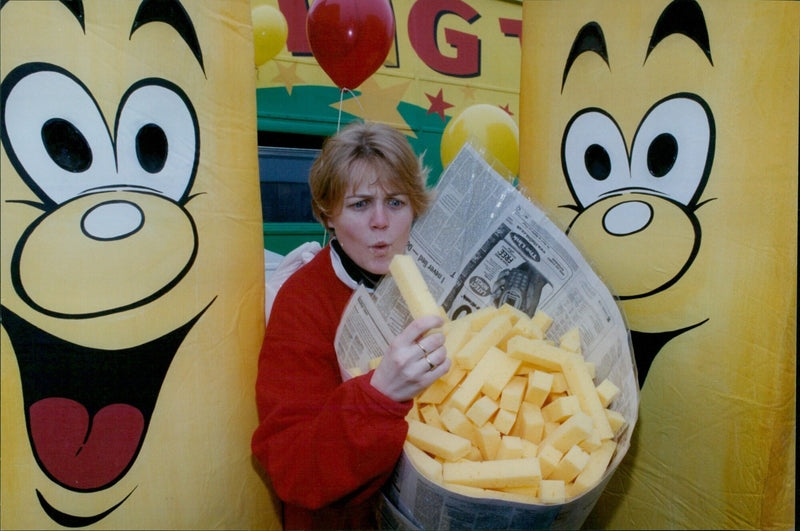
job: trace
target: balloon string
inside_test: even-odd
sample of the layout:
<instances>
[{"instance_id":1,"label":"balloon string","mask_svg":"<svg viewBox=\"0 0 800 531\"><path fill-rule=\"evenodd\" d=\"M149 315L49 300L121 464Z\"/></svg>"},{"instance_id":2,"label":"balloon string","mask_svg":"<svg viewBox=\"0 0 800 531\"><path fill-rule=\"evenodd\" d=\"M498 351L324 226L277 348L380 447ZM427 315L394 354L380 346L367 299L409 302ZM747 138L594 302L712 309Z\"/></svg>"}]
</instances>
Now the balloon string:
<instances>
[{"instance_id":1,"label":"balloon string","mask_svg":"<svg viewBox=\"0 0 800 531\"><path fill-rule=\"evenodd\" d=\"M357 95L351 90L346 88L341 88L340 93L340 97L339 112L337 124L337 133L339 132L341 123L341 119L343 104L343 96L345 91L349 92L353 97L361 110L363 115L364 108L361 105Z\"/></svg>"}]
</instances>

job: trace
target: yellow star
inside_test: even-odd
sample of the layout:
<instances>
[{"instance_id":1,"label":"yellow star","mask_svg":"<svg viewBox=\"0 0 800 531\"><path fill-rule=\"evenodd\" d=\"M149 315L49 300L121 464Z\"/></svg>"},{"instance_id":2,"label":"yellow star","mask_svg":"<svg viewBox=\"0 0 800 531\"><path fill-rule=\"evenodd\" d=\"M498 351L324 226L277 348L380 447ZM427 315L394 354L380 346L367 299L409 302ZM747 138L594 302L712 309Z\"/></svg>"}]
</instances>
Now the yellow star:
<instances>
[{"instance_id":1,"label":"yellow star","mask_svg":"<svg viewBox=\"0 0 800 531\"><path fill-rule=\"evenodd\" d=\"M400 129L411 130L397 109L397 108L411 81L406 82L384 88L380 87L374 79L369 78L359 87L360 95L356 97L350 97L342 102L342 111L367 120L390 124ZM330 105L338 109L339 103Z\"/></svg>"},{"instance_id":2,"label":"yellow star","mask_svg":"<svg viewBox=\"0 0 800 531\"><path fill-rule=\"evenodd\" d=\"M280 72L270 81L275 82L279 82L285 86L289 95L291 96L293 86L304 81L296 74L297 63L292 62L287 65L286 63L279 61L275 61L275 64Z\"/></svg>"},{"instance_id":3,"label":"yellow star","mask_svg":"<svg viewBox=\"0 0 800 531\"><path fill-rule=\"evenodd\" d=\"M463 95L463 99L465 102L474 101L476 100L475 89L474 87L467 85L462 88Z\"/></svg>"}]
</instances>

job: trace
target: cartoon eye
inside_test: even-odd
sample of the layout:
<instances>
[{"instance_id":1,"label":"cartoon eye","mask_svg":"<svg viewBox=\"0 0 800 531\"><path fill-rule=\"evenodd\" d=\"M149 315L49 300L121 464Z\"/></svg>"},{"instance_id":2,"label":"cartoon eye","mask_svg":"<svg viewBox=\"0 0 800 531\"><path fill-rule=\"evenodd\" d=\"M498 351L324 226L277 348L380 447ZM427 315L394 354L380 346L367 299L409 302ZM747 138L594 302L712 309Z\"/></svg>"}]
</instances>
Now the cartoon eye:
<instances>
[{"instance_id":1,"label":"cartoon eye","mask_svg":"<svg viewBox=\"0 0 800 531\"><path fill-rule=\"evenodd\" d=\"M586 207L607 194L628 186L630 177L625 143L620 128L609 115L598 109L585 109L574 116L567 126L562 145L562 165L571 190L576 200L582 207Z\"/></svg>"},{"instance_id":2,"label":"cartoon eye","mask_svg":"<svg viewBox=\"0 0 800 531\"><path fill-rule=\"evenodd\" d=\"M38 63L31 63L15 68L3 81L0 114L3 144L12 163L24 181L45 202L62 203L107 179L116 172L111 139L97 104L85 87L69 73L53 65Z\"/></svg>"},{"instance_id":3,"label":"cartoon eye","mask_svg":"<svg viewBox=\"0 0 800 531\"><path fill-rule=\"evenodd\" d=\"M137 134L135 143L137 156L143 169L149 173L157 173L162 170L166 162L168 151L168 141L162 128L154 124L147 124L142 127Z\"/></svg>"},{"instance_id":4,"label":"cartoon eye","mask_svg":"<svg viewBox=\"0 0 800 531\"><path fill-rule=\"evenodd\" d=\"M196 115L189 100L179 87L167 81L159 79L148 79L134 85L124 97L118 112L116 137L118 165L121 179L126 183L150 188L176 201L184 199L190 189L197 166L199 151L199 131Z\"/></svg>"},{"instance_id":5,"label":"cartoon eye","mask_svg":"<svg viewBox=\"0 0 800 531\"><path fill-rule=\"evenodd\" d=\"M75 126L68 121L61 118L54 118L46 122L42 127L41 133L45 148L53 161L64 170L74 173L79 173L87 170L92 162L92 155L91 150L85 138Z\"/></svg>"},{"instance_id":6,"label":"cartoon eye","mask_svg":"<svg viewBox=\"0 0 800 531\"><path fill-rule=\"evenodd\" d=\"M698 197L711 165L714 139L714 127L712 115L704 102L694 95L678 94L665 99L653 106L643 119L635 136L631 153L631 173L633 185L651 190L686 205Z\"/></svg>"}]
</instances>

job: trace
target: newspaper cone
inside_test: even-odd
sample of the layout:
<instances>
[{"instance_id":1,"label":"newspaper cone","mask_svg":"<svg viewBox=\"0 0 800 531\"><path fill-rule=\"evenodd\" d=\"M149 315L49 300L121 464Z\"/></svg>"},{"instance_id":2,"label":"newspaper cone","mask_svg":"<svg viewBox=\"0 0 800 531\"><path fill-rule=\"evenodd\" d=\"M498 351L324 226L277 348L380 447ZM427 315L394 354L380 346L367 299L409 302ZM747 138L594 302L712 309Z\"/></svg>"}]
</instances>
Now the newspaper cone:
<instances>
[{"instance_id":1,"label":"newspaper cone","mask_svg":"<svg viewBox=\"0 0 800 531\"><path fill-rule=\"evenodd\" d=\"M540 209L502 178L471 144L466 144L444 172L437 188L437 199L428 213L419 218L412 229L409 254L414 257L434 297L452 319L491 306L509 304L531 316L540 309L554 319L547 338L556 339L575 326L585 331L582 351L587 361L595 363L597 382L608 378L622 389L612 407L626 418L628 427L616 436L617 452L597 485L564 503L540 504L469 495L447 488L421 474L404 453L384 491L382 519L388 524L403 529L575 529L581 526L628 449L636 421L639 399L636 371L625 320L612 294L569 240ZM337 334L336 347L341 367L355 373L368 371L371 358L384 351L389 342L410 319L395 284L389 276L370 294L363 290L357 291L345 312ZM510 282L511 273L522 276L518 282Z\"/></svg>"}]
</instances>

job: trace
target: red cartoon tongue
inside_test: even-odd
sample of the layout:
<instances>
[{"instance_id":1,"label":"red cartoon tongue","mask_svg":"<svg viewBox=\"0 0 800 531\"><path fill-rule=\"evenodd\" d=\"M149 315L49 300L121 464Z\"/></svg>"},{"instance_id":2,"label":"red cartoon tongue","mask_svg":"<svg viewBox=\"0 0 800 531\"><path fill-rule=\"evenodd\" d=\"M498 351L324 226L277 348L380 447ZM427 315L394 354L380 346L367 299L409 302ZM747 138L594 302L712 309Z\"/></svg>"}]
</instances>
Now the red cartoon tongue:
<instances>
[{"instance_id":1,"label":"red cartoon tongue","mask_svg":"<svg viewBox=\"0 0 800 531\"><path fill-rule=\"evenodd\" d=\"M67 398L47 398L34 403L30 408L30 428L35 450L42 465L52 477L67 487L82 490L96 489L111 483L123 473L136 455L144 429L144 418L139 410L127 404L113 404L105 407L96 413L90 423L88 412L81 404Z\"/></svg>"}]
</instances>

